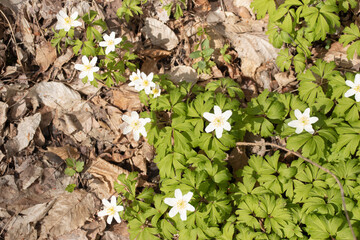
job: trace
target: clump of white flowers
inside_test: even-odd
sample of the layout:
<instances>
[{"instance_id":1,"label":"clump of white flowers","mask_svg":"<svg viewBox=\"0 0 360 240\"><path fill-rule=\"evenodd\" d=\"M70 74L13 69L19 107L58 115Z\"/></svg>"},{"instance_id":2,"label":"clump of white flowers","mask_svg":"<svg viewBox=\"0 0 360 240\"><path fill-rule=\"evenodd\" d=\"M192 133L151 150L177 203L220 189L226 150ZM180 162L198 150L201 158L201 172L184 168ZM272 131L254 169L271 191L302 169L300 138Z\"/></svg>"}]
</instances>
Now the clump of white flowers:
<instances>
[{"instance_id":1,"label":"clump of white flowers","mask_svg":"<svg viewBox=\"0 0 360 240\"><path fill-rule=\"evenodd\" d=\"M111 32L110 35L104 34L103 37L104 41L103 41L98 44L102 47L106 47L105 52L105 54L109 54L111 52L115 51L115 46L121 42L122 40L122 38L115 38L115 32Z\"/></svg>"},{"instance_id":2,"label":"clump of white flowers","mask_svg":"<svg viewBox=\"0 0 360 240\"><path fill-rule=\"evenodd\" d=\"M121 221L121 219L119 215L119 212L124 210L124 207L119 205L117 205L115 196L112 196L111 201L110 203L107 199L103 199L102 202L104 206L104 210L98 212L98 216L101 217L108 215L107 219L107 223L110 225L113 219L114 218L119 224Z\"/></svg>"},{"instance_id":3,"label":"clump of white flowers","mask_svg":"<svg viewBox=\"0 0 360 240\"><path fill-rule=\"evenodd\" d=\"M194 194L191 192L186 193L188 194L182 195L181 189L176 189L175 192L175 198L165 198L164 201L166 205L172 206L171 211L170 209L169 215L170 217L174 217L178 212L180 215L181 220L184 221L188 218L186 212L189 211L193 212L195 209L189 202Z\"/></svg>"},{"instance_id":4,"label":"clump of white flowers","mask_svg":"<svg viewBox=\"0 0 360 240\"><path fill-rule=\"evenodd\" d=\"M219 106L214 106L214 114L207 112L203 113L203 117L211 123L205 128L205 132L209 133L215 130L215 133L217 138L221 138L222 136L223 130L229 131L231 130L231 126L229 122L226 121L231 117L233 111L229 110L228 110L223 113Z\"/></svg>"},{"instance_id":5,"label":"clump of white flowers","mask_svg":"<svg viewBox=\"0 0 360 240\"><path fill-rule=\"evenodd\" d=\"M100 67L96 67L97 57L94 57L89 63L89 59L85 56L83 56L82 59L83 64L75 64L75 69L79 70L81 72L79 76L81 79L87 77L89 81L93 81L94 80L94 76L93 73L98 71Z\"/></svg>"},{"instance_id":6,"label":"clump of white flowers","mask_svg":"<svg viewBox=\"0 0 360 240\"><path fill-rule=\"evenodd\" d=\"M289 126L297 129L294 131L298 134L299 134L305 129L308 133L313 134L314 132L314 128L313 130L312 124L318 121L318 118L316 117L310 117L310 108L306 108L303 114L299 109L295 109L294 113L297 120L293 120L287 124Z\"/></svg>"},{"instance_id":7,"label":"clump of white flowers","mask_svg":"<svg viewBox=\"0 0 360 240\"><path fill-rule=\"evenodd\" d=\"M356 102L360 102L360 74L356 74L354 82L350 81L351 80L346 80L346 82L345 82L347 86L352 87L343 95L346 97L350 97L354 95L355 95L355 98Z\"/></svg>"},{"instance_id":8,"label":"clump of white flowers","mask_svg":"<svg viewBox=\"0 0 360 240\"><path fill-rule=\"evenodd\" d=\"M147 95L152 94L154 98L160 96L161 92L160 86L156 84L153 81L154 74L152 72L148 75L142 72L138 69L137 72L133 72L130 76L129 78L131 82L130 81L129 86L132 86L138 91L144 90Z\"/></svg>"},{"instance_id":9,"label":"clump of white flowers","mask_svg":"<svg viewBox=\"0 0 360 240\"><path fill-rule=\"evenodd\" d=\"M121 120L125 121L120 125L120 127L123 132L123 134L128 134L132 132L134 140L138 141L140 137L140 132L145 138L147 135L147 131L146 133L145 125L151 121L151 119L149 118L139 118L138 112L132 111L131 116L123 115Z\"/></svg>"},{"instance_id":10,"label":"clump of white flowers","mask_svg":"<svg viewBox=\"0 0 360 240\"><path fill-rule=\"evenodd\" d=\"M72 28L70 27L77 27L82 25L82 23L81 22L76 20L78 16L78 12L75 11L75 12L70 15L70 18L65 11L61 10L60 10L58 14L56 16L58 21L55 27L56 31L57 30L65 29L63 30L67 32Z\"/></svg>"}]
</instances>

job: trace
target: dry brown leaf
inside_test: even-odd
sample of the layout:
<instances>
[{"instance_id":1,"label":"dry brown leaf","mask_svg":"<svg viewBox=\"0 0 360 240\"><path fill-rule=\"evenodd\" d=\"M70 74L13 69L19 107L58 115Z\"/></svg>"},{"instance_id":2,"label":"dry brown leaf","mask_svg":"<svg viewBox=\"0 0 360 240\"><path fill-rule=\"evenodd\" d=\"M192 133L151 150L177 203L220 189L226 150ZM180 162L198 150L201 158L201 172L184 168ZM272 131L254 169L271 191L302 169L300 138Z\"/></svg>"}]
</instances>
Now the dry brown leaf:
<instances>
[{"instance_id":1,"label":"dry brown leaf","mask_svg":"<svg viewBox=\"0 0 360 240\"><path fill-rule=\"evenodd\" d=\"M232 172L236 179L239 180L239 178L236 173L239 169L243 169L248 163L248 158L246 154L245 147L245 146L240 147L238 146L232 150L227 159L228 162L232 168L233 172Z\"/></svg>"},{"instance_id":2,"label":"dry brown leaf","mask_svg":"<svg viewBox=\"0 0 360 240\"><path fill-rule=\"evenodd\" d=\"M171 52L166 50L158 49L146 49L141 51L141 55L144 57L149 57L154 59L159 60L165 57L171 56Z\"/></svg>"},{"instance_id":3,"label":"dry brown leaf","mask_svg":"<svg viewBox=\"0 0 360 240\"><path fill-rule=\"evenodd\" d=\"M158 67L157 66L157 62L159 61L151 58L146 58L142 65L141 70L143 72L147 74L152 73L158 73L159 71Z\"/></svg>"},{"instance_id":4,"label":"dry brown leaf","mask_svg":"<svg viewBox=\"0 0 360 240\"><path fill-rule=\"evenodd\" d=\"M7 120L7 115L8 105L5 103L0 101L0 131L2 130L4 125Z\"/></svg>"},{"instance_id":5,"label":"dry brown leaf","mask_svg":"<svg viewBox=\"0 0 360 240\"><path fill-rule=\"evenodd\" d=\"M193 68L188 66L187 66L182 65L178 66L171 68L171 71L167 73L170 75L170 80L177 84L178 83L184 81L188 82L195 83L197 82L198 76L196 72Z\"/></svg>"},{"instance_id":6,"label":"dry brown leaf","mask_svg":"<svg viewBox=\"0 0 360 240\"><path fill-rule=\"evenodd\" d=\"M127 175L130 173L128 171L110 163L100 158L98 158L92 162L87 172L95 176L97 180L94 179L89 182L89 186L92 190L100 199L104 198L108 198L115 193L114 186L114 181L117 181L117 176L123 173Z\"/></svg>"},{"instance_id":7,"label":"dry brown leaf","mask_svg":"<svg viewBox=\"0 0 360 240\"><path fill-rule=\"evenodd\" d=\"M198 12L208 12L211 8L211 6L208 0L194 0L195 6L195 11Z\"/></svg>"},{"instance_id":8,"label":"dry brown leaf","mask_svg":"<svg viewBox=\"0 0 360 240\"><path fill-rule=\"evenodd\" d=\"M57 56L56 49L52 46L50 42L46 41L42 41L39 46L38 44L36 47L36 56L35 60L40 67L39 71L42 72L46 71L52 63L56 60Z\"/></svg>"},{"instance_id":9,"label":"dry brown leaf","mask_svg":"<svg viewBox=\"0 0 360 240\"><path fill-rule=\"evenodd\" d=\"M29 117L24 118L19 124L17 128L18 132L16 138L12 139L5 143L5 148L8 154L12 155L13 154L17 153L27 147L32 139L33 139L36 129L39 125L41 120L41 115L42 114L38 113L34 115Z\"/></svg>"},{"instance_id":10,"label":"dry brown leaf","mask_svg":"<svg viewBox=\"0 0 360 240\"><path fill-rule=\"evenodd\" d=\"M77 229L71 232L58 237L57 240L88 240L86 233L86 231L79 229Z\"/></svg>"},{"instance_id":11,"label":"dry brown leaf","mask_svg":"<svg viewBox=\"0 0 360 240\"><path fill-rule=\"evenodd\" d=\"M317 56L328 62L333 61L335 62L338 67L341 67L347 69L354 69L355 71L359 71L360 69L360 57L356 56L355 57L351 59L347 59L347 54L346 52L349 46L345 47L341 44L338 42L334 42L336 43L331 44L331 48L329 50L325 55L326 56Z\"/></svg>"},{"instance_id":12,"label":"dry brown leaf","mask_svg":"<svg viewBox=\"0 0 360 240\"><path fill-rule=\"evenodd\" d=\"M72 158L77 160L80 156L80 154L77 149L77 148L70 146L63 146L61 147L47 147L47 151L55 154L60 157L60 158L64 160L68 158Z\"/></svg>"},{"instance_id":13,"label":"dry brown leaf","mask_svg":"<svg viewBox=\"0 0 360 240\"><path fill-rule=\"evenodd\" d=\"M140 111L142 108L138 93L132 88L127 86L128 85L122 85L119 90L113 90L111 91L113 95L112 100L111 98L111 103L119 108L119 109L123 110L132 111Z\"/></svg>"},{"instance_id":14,"label":"dry brown leaf","mask_svg":"<svg viewBox=\"0 0 360 240\"><path fill-rule=\"evenodd\" d=\"M37 231L35 228L36 224L44 217L53 205L55 201L50 201L52 202L46 203L38 204L24 210L11 221L8 226L7 232L5 236L5 240L21 239L34 240L38 239Z\"/></svg>"},{"instance_id":15,"label":"dry brown leaf","mask_svg":"<svg viewBox=\"0 0 360 240\"><path fill-rule=\"evenodd\" d=\"M31 28L29 23L26 19L25 16L18 16L19 22L20 31L22 36L23 43L26 48L31 54L35 55L34 40L35 35L32 32L32 28Z\"/></svg>"},{"instance_id":16,"label":"dry brown leaf","mask_svg":"<svg viewBox=\"0 0 360 240\"><path fill-rule=\"evenodd\" d=\"M35 165L34 164L30 164L24 171L19 174L19 180L18 180L22 189L24 190L28 188L32 184L41 176L43 172L43 168Z\"/></svg>"},{"instance_id":17,"label":"dry brown leaf","mask_svg":"<svg viewBox=\"0 0 360 240\"><path fill-rule=\"evenodd\" d=\"M112 131L116 133L120 128L120 123L122 122L122 118L123 114L118 108L111 106L107 106L106 105L105 110L109 119L110 123L108 124L112 130Z\"/></svg>"},{"instance_id":18,"label":"dry brown leaf","mask_svg":"<svg viewBox=\"0 0 360 240\"><path fill-rule=\"evenodd\" d=\"M296 77L294 76L294 72L280 72L276 74L275 73L274 77L277 82L281 88L287 85L292 82L296 81Z\"/></svg>"},{"instance_id":19,"label":"dry brown leaf","mask_svg":"<svg viewBox=\"0 0 360 240\"><path fill-rule=\"evenodd\" d=\"M146 37L150 39L153 45L163 48L167 50L171 50L173 49L178 45L179 41L176 35L170 28L160 21L156 19L152 18L146 18L145 21L145 25L142 30Z\"/></svg>"},{"instance_id":20,"label":"dry brown leaf","mask_svg":"<svg viewBox=\"0 0 360 240\"><path fill-rule=\"evenodd\" d=\"M145 175L147 174L146 159L144 157L140 155L136 155L136 156L132 158L133 165L139 169L141 170L141 174Z\"/></svg>"},{"instance_id":21,"label":"dry brown leaf","mask_svg":"<svg viewBox=\"0 0 360 240\"><path fill-rule=\"evenodd\" d=\"M41 221L40 234L40 239L53 239L70 232L80 227L93 215L96 210L94 196L84 190L76 190L71 193L66 192L56 199L56 201L46 217Z\"/></svg>"}]
</instances>

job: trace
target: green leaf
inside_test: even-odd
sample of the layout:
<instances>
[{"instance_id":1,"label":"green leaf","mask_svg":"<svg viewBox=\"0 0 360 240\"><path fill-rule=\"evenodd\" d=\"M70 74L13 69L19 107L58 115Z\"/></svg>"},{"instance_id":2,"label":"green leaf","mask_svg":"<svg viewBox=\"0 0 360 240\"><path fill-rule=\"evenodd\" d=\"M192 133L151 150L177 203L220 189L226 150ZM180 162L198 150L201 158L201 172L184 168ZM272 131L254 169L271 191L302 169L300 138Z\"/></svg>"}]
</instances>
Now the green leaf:
<instances>
[{"instance_id":1,"label":"green leaf","mask_svg":"<svg viewBox=\"0 0 360 240\"><path fill-rule=\"evenodd\" d=\"M190 58L195 59L201 57L201 51L194 51L196 52L192 52L189 56Z\"/></svg>"},{"instance_id":2,"label":"green leaf","mask_svg":"<svg viewBox=\"0 0 360 240\"><path fill-rule=\"evenodd\" d=\"M284 71L289 69L291 65L291 62L292 56L289 55L289 49L287 48L280 50L278 57L276 59L276 63L278 67L279 67L281 71Z\"/></svg>"},{"instance_id":3,"label":"green leaf","mask_svg":"<svg viewBox=\"0 0 360 240\"><path fill-rule=\"evenodd\" d=\"M76 163L75 170L80 173L81 172L83 171L84 166L84 162L78 161Z\"/></svg>"},{"instance_id":4,"label":"green leaf","mask_svg":"<svg viewBox=\"0 0 360 240\"><path fill-rule=\"evenodd\" d=\"M276 8L276 5L274 0L254 0L251 4L250 6L255 10L257 15L257 19L259 19L264 18L266 13L268 12L270 16L271 15L272 15Z\"/></svg>"},{"instance_id":5,"label":"green leaf","mask_svg":"<svg viewBox=\"0 0 360 240\"><path fill-rule=\"evenodd\" d=\"M64 189L67 191L71 193L73 192L76 186L76 184L71 184L67 185L68 186Z\"/></svg>"},{"instance_id":6,"label":"green leaf","mask_svg":"<svg viewBox=\"0 0 360 240\"><path fill-rule=\"evenodd\" d=\"M66 168L64 173L69 176L73 176L76 172L73 168L66 167L68 168Z\"/></svg>"}]
</instances>

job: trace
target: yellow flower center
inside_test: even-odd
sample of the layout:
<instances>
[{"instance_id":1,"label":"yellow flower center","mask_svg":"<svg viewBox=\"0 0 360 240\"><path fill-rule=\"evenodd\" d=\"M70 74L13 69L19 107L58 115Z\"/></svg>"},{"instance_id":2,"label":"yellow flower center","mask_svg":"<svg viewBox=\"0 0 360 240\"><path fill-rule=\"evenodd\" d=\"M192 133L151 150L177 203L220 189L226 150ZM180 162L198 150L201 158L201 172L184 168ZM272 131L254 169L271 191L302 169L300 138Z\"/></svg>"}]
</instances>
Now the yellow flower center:
<instances>
[{"instance_id":1,"label":"yellow flower center","mask_svg":"<svg viewBox=\"0 0 360 240\"><path fill-rule=\"evenodd\" d=\"M354 89L356 92L360 92L360 83L358 86L357 84L354 88Z\"/></svg>"},{"instance_id":2,"label":"yellow flower center","mask_svg":"<svg viewBox=\"0 0 360 240\"><path fill-rule=\"evenodd\" d=\"M303 116L303 118L302 116L299 120L304 126L309 124L309 119L308 118Z\"/></svg>"},{"instance_id":3,"label":"yellow flower center","mask_svg":"<svg viewBox=\"0 0 360 240\"><path fill-rule=\"evenodd\" d=\"M71 18L70 17L66 17L65 19L64 17L64 22L65 20L66 24L70 24L71 22Z\"/></svg>"},{"instance_id":4,"label":"yellow flower center","mask_svg":"<svg viewBox=\"0 0 360 240\"><path fill-rule=\"evenodd\" d=\"M114 207L112 206L106 209L108 210L106 211L108 215L114 215L116 212Z\"/></svg>"},{"instance_id":5,"label":"yellow flower center","mask_svg":"<svg viewBox=\"0 0 360 240\"><path fill-rule=\"evenodd\" d=\"M149 84L149 81L148 80L144 80L143 83L143 84L146 88Z\"/></svg>"},{"instance_id":6,"label":"yellow flower center","mask_svg":"<svg viewBox=\"0 0 360 240\"><path fill-rule=\"evenodd\" d=\"M133 121L131 124L131 126L134 130L138 130L139 129L141 125L138 119L137 121Z\"/></svg>"},{"instance_id":7,"label":"yellow flower center","mask_svg":"<svg viewBox=\"0 0 360 240\"><path fill-rule=\"evenodd\" d=\"M114 41L112 40L108 40L107 42L108 46L114 45Z\"/></svg>"},{"instance_id":8,"label":"yellow flower center","mask_svg":"<svg viewBox=\"0 0 360 240\"><path fill-rule=\"evenodd\" d=\"M183 200L179 200L177 203L177 208L181 210L185 209L186 207L186 202Z\"/></svg>"},{"instance_id":9,"label":"yellow flower center","mask_svg":"<svg viewBox=\"0 0 360 240\"><path fill-rule=\"evenodd\" d=\"M221 116L215 117L214 121L213 122L213 123L215 127L219 127L223 125L223 121L224 122L222 117Z\"/></svg>"},{"instance_id":10,"label":"yellow flower center","mask_svg":"<svg viewBox=\"0 0 360 240\"><path fill-rule=\"evenodd\" d=\"M138 76L134 76L132 81L135 81L139 79L139 77Z\"/></svg>"},{"instance_id":11,"label":"yellow flower center","mask_svg":"<svg viewBox=\"0 0 360 240\"><path fill-rule=\"evenodd\" d=\"M159 93L159 89L155 88L152 90L153 94L155 94Z\"/></svg>"},{"instance_id":12,"label":"yellow flower center","mask_svg":"<svg viewBox=\"0 0 360 240\"><path fill-rule=\"evenodd\" d=\"M92 67L92 65L88 64L90 65L84 65L85 71L90 71Z\"/></svg>"}]
</instances>

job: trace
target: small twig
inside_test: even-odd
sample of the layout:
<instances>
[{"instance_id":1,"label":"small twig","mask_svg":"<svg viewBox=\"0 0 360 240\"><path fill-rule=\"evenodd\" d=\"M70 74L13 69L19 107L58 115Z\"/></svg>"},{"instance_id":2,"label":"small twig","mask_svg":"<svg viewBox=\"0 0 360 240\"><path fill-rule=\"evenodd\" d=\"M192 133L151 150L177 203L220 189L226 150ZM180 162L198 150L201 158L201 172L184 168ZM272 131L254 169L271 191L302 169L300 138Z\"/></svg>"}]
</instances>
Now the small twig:
<instances>
[{"instance_id":1,"label":"small twig","mask_svg":"<svg viewBox=\"0 0 360 240\"><path fill-rule=\"evenodd\" d=\"M9 20L8 19L3 11L0 8L0 12L3 16L7 22L9 26L11 32L11 36L15 46L16 53L18 60L18 61L20 64L23 70L24 71L25 71L24 66L23 67L22 63L20 59L20 56L17 43L16 41L14 32Z\"/></svg>"},{"instance_id":2,"label":"small twig","mask_svg":"<svg viewBox=\"0 0 360 240\"><path fill-rule=\"evenodd\" d=\"M288 149L277 144L271 143L255 143L243 142L239 142L235 145L240 146L258 146L265 145L280 149L288 152L291 153L299 158L300 158L318 168L331 175L336 181L340 189L342 202L343 207L344 211L348 224L349 227L352 233L353 237L354 240L357 240L354 230L353 230L349 215L347 210L345 201L344 190L342 185L340 181L335 174L328 169L318 164L296 152Z\"/></svg>"}]
</instances>

